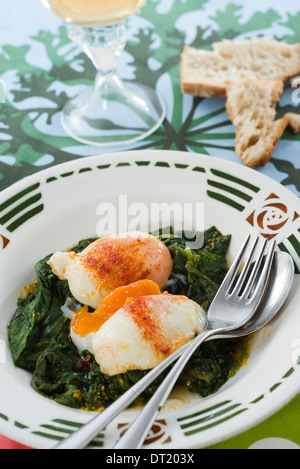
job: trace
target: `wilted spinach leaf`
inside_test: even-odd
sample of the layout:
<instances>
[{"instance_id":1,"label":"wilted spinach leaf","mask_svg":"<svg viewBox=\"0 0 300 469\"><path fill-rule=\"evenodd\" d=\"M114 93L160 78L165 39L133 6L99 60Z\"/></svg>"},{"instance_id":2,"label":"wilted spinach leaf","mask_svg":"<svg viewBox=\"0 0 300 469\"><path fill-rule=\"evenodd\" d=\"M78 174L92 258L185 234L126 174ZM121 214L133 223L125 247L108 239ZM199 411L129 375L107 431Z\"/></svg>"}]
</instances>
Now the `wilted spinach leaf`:
<instances>
[{"instance_id":1,"label":"wilted spinach leaf","mask_svg":"<svg viewBox=\"0 0 300 469\"><path fill-rule=\"evenodd\" d=\"M170 251L174 260L173 270L169 282L167 289L171 294L178 294L187 296L195 301L207 310L218 290L228 270L227 262L226 258L231 238L230 236L223 236L214 226L204 233L204 243L202 247L197 249L192 249L186 246L186 239L174 237L164 240Z\"/></svg>"},{"instance_id":2,"label":"wilted spinach leaf","mask_svg":"<svg viewBox=\"0 0 300 469\"><path fill-rule=\"evenodd\" d=\"M88 351L80 355L70 339L69 334L70 321L60 309L71 295L66 281L61 281L53 273L47 262L51 256L47 256L35 265L37 279L35 291L29 294L27 298L18 300L17 309L9 327L9 340L14 364L32 372L32 387L43 395L69 407L97 410L107 407L148 372L137 370L110 377L102 373L93 356ZM223 236L214 226L204 233L204 243L201 249L192 249L187 246L187 240L184 236L179 238L174 236L170 228L170 236L161 238L169 249L174 260L174 265L167 289L170 293L185 295L198 303L207 310L228 270L226 259L231 236ZM178 381L193 392L206 396L217 391L235 371L243 357L244 346L241 340L218 340L205 343L195 352ZM153 394L167 371L143 392L142 398L146 400ZM79 242L72 250L79 253L95 239L86 239Z\"/></svg>"}]
</instances>

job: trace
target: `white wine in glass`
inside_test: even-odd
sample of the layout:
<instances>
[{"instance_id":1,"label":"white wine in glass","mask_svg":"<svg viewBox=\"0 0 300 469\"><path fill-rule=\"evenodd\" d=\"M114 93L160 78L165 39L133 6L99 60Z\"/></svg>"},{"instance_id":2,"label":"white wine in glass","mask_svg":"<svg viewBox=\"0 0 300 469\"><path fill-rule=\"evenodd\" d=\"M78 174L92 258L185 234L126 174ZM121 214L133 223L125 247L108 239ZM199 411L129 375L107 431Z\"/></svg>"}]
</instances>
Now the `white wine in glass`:
<instances>
[{"instance_id":1,"label":"white wine in glass","mask_svg":"<svg viewBox=\"0 0 300 469\"><path fill-rule=\"evenodd\" d=\"M50 7L53 12L67 22L79 25L86 26L116 23L127 18L138 10L145 2L145 0L45 0L47 1L41 0L45 5Z\"/></svg>"},{"instance_id":2,"label":"white wine in glass","mask_svg":"<svg viewBox=\"0 0 300 469\"><path fill-rule=\"evenodd\" d=\"M97 72L94 86L88 87L76 97L69 100L65 105L62 111L62 122L67 133L77 140L90 145L105 146L127 145L143 139L152 134L163 122L166 112L165 104L153 89L143 84L130 81L123 81L119 76L117 70L118 61L126 45L126 19L133 14L144 4L146 0L41 0L43 4L59 17L66 23L70 39L82 42L84 51L92 61L96 68Z\"/></svg>"}]
</instances>

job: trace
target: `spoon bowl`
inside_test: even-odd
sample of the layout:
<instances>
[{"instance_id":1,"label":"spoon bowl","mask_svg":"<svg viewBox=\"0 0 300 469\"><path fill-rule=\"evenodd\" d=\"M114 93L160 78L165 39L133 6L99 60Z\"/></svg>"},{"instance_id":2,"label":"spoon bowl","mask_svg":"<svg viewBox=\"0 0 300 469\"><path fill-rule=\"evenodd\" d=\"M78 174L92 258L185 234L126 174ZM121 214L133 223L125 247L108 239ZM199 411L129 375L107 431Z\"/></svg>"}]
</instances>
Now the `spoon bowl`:
<instances>
[{"instance_id":1,"label":"spoon bowl","mask_svg":"<svg viewBox=\"0 0 300 469\"><path fill-rule=\"evenodd\" d=\"M274 257L272 269L268 285L263 298L254 316L247 324L240 328L233 331L216 336L211 339L228 338L235 338L249 335L257 331L268 324L279 312L284 304L290 292L292 286L295 270L293 261L291 256L284 252L276 252Z\"/></svg>"},{"instance_id":2,"label":"spoon bowl","mask_svg":"<svg viewBox=\"0 0 300 469\"><path fill-rule=\"evenodd\" d=\"M212 340L216 338L241 337L249 335L258 330L270 322L281 309L289 294L292 287L294 274L294 265L291 256L283 252L276 252L273 261L268 283L261 303L253 318L245 325L234 331L223 333L210 338ZM142 392L149 384L149 375L151 375L153 381L162 371L156 374L156 369L153 369L144 377L109 407L71 435L52 449L77 449L86 447L91 440L102 430ZM183 354L189 345L188 343L165 360L165 369Z\"/></svg>"}]
</instances>

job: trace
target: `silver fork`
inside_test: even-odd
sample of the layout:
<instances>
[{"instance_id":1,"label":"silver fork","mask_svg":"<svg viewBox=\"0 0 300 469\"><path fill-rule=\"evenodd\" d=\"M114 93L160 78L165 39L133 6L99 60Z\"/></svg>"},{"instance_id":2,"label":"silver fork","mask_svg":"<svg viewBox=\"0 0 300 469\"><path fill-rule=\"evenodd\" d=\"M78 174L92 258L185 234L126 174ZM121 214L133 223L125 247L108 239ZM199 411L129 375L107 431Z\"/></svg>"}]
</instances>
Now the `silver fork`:
<instances>
[{"instance_id":1,"label":"silver fork","mask_svg":"<svg viewBox=\"0 0 300 469\"><path fill-rule=\"evenodd\" d=\"M254 253L259 237L255 239L245 264L241 275L239 273L244 256L250 240L248 235L239 253L228 272L210 308L208 315L208 321L206 330L192 341L174 352L127 391L118 399L100 414L98 414L76 431L56 445L53 449L83 449L122 411L126 408L166 369L181 356L183 357L177 362L168 376L141 413L114 448L132 449L141 447L156 416L166 399L185 363L200 344L214 334L218 335L222 332L236 329L241 327L249 321L259 305L266 287L272 264L275 248L275 242L271 243L270 250L262 271L261 269L267 241L264 242L256 261L252 263ZM233 299L236 300L234 308L236 323L232 319ZM238 293L245 289L242 296L238 297ZM251 292L256 283L255 293ZM135 429L138 424L140 429ZM252 270L250 275L250 265Z\"/></svg>"},{"instance_id":2,"label":"silver fork","mask_svg":"<svg viewBox=\"0 0 300 469\"><path fill-rule=\"evenodd\" d=\"M246 324L256 311L259 305L266 288L272 265L275 249L275 241L272 242L268 254L265 259L265 250L267 241L265 240L250 274L249 272L258 239L257 237L253 244L244 267L236 281L236 275L240 268L245 248L244 245L219 290L208 312L206 329L192 341L173 367L158 389L135 420L130 426L124 435L114 447L116 449L140 449L147 435L178 379L184 367L194 352L204 341L213 336L234 330ZM250 238L247 238L246 246Z\"/></svg>"}]
</instances>

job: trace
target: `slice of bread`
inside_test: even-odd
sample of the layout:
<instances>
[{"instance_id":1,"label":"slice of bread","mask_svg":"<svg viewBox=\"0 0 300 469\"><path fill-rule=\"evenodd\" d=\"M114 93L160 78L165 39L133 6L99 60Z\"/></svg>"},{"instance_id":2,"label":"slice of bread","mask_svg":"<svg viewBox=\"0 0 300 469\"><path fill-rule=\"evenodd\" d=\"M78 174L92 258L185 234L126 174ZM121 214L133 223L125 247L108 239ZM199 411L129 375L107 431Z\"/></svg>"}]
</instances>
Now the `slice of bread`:
<instances>
[{"instance_id":1,"label":"slice of bread","mask_svg":"<svg viewBox=\"0 0 300 469\"><path fill-rule=\"evenodd\" d=\"M236 127L236 152L246 165L250 167L260 167L265 165L271 158L273 150L288 124L289 120L286 115L282 119L276 120L276 106L282 95L284 90L284 85L282 81L278 80L263 80L240 78L231 83L227 89L227 99L226 108L230 119Z\"/></svg>"},{"instance_id":2,"label":"slice of bread","mask_svg":"<svg viewBox=\"0 0 300 469\"><path fill-rule=\"evenodd\" d=\"M289 112L291 113L287 113L286 115L288 119L288 124L291 129L295 134L300 133L300 114Z\"/></svg>"},{"instance_id":3,"label":"slice of bread","mask_svg":"<svg viewBox=\"0 0 300 469\"><path fill-rule=\"evenodd\" d=\"M229 84L237 78L241 77L254 78L262 80L284 80L295 75L300 72L300 44L291 45L278 41L265 38L253 38L241 42L226 40L213 44L213 51L200 50L187 46L185 47L181 56L180 70L181 74L181 89L183 93L201 97L226 97L226 91Z\"/></svg>"}]
</instances>

